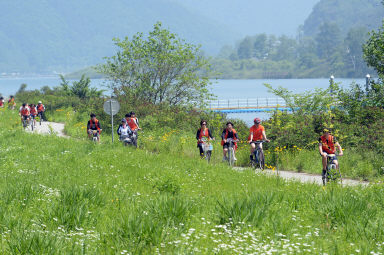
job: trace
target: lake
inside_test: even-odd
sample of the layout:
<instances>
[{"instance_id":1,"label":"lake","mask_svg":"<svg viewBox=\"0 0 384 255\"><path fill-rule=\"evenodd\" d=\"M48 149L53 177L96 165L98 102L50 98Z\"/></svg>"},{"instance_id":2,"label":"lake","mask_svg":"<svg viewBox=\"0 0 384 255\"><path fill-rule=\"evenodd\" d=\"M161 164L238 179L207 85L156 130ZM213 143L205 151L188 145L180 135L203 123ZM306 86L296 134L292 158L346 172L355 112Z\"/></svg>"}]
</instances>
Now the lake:
<instances>
[{"instance_id":1,"label":"lake","mask_svg":"<svg viewBox=\"0 0 384 255\"><path fill-rule=\"evenodd\" d=\"M267 83L275 87L282 86L295 93L299 93L317 88L327 88L329 85L329 79L323 79L261 79L239 80L214 80L211 89L212 93L216 95L218 99L241 99L267 97L275 97L263 84ZM20 77L16 78L0 78L0 93L4 96L14 95L23 83L27 84L27 90L41 89L44 86L54 87L59 85L62 81L57 77ZM250 125L256 116L265 119L269 117L269 113L240 113L238 114L229 114L228 116L232 118L239 118L245 121ZM363 85L365 84L365 79L339 79L335 78L335 82L340 84L344 87L348 87L353 82ZM92 79L91 81L92 87L105 88L105 80L101 79Z\"/></svg>"}]
</instances>

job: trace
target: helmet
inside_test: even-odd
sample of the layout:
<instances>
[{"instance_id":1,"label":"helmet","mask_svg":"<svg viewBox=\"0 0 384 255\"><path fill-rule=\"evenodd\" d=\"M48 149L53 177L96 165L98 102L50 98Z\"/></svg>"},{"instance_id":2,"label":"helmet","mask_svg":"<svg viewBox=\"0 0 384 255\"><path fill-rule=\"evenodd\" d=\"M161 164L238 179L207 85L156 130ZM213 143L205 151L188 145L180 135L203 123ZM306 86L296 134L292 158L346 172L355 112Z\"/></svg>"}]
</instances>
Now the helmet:
<instances>
[{"instance_id":1,"label":"helmet","mask_svg":"<svg viewBox=\"0 0 384 255\"><path fill-rule=\"evenodd\" d=\"M259 118L255 118L254 121L254 123L259 124L261 123L261 119Z\"/></svg>"},{"instance_id":2,"label":"helmet","mask_svg":"<svg viewBox=\"0 0 384 255\"><path fill-rule=\"evenodd\" d=\"M38 104L41 104L42 102L43 101L38 101Z\"/></svg>"},{"instance_id":3,"label":"helmet","mask_svg":"<svg viewBox=\"0 0 384 255\"><path fill-rule=\"evenodd\" d=\"M125 118L124 118L120 121L124 122L127 122Z\"/></svg>"}]
</instances>

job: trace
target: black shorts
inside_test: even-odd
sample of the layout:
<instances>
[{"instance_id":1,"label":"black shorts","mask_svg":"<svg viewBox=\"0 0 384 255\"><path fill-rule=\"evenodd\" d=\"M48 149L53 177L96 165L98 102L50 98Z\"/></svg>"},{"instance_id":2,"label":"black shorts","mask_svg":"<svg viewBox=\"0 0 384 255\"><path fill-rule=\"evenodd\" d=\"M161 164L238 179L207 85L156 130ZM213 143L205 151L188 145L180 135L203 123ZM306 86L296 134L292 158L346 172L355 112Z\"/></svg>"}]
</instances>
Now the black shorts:
<instances>
[{"instance_id":1,"label":"black shorts","mask_svg":"<svg viewBox=\"0 0 384 255\"><path fill-rule=\"evenodd\" d=\"M338 160L337 156L335 155L329 158L329 159L331 162L335 160ZM323 156L320 154L319 152L320 156ZM328 155L328 154L327 153L327 155Z\"/></svg>"},{"instance_id":2,"label":"black shorts","mask_svg":"<svg viewBox=\"0 0 384 255\"><path fill-rule=\"evenodd\" d=\"M223 148L224 149L228 149L229 147L229 143L224 143ZM237 147L236 146L235 142L233 145L233 148Z\"/></svg>"}]
</instances>

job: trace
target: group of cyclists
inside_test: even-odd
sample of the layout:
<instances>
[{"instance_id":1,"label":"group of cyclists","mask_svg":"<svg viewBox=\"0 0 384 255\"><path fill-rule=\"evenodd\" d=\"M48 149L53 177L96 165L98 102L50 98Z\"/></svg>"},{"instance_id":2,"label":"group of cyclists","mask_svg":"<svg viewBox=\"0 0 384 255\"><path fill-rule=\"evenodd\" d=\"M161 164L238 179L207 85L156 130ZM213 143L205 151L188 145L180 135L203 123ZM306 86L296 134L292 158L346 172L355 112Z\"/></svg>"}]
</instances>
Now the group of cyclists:
<instances>
[{"instance_id":1,"label":"group of cyclists","mask_svg":"<svg viewBox=\"0 0 384 255\"><path fill-rule=\"evenodd\" d=\"M127 137L132 137L133 145L137 146L138 129L139 130L141 130L138 119L136 116L135 112L131 111L130 113L126 114L124 118L122 118L121 122L117 130L117 134L119 135L120 140L122 140ZM93 113L89 116L92 118L88 121L87 126L87 130L88 136L91 140L94 134L97 136L97 141L100 141L100 135L102 131L101 125L99 121L94 113Z\"/></svg>"},{"instance_id":2,"label":"group of cyclists","mask_svg":"<svg viewBox=\"0 0 384 255\"><path fill-rule=\"evenodd\" d=\"M40 100L36 106L36 104L32 104L24 103L22 105L19 109L19 116L21 117L21 121L23 124L23 121L29 121L27 122L33 121L35 126L36 124L36 117L39 116L43 121L44 117L45 107Z\"/></svg>"},{"instance_id":3,"label":"group of cyclists","mask_svg":"<svg viewBox=\"0 0 384 255\"><path fill-rule=\"evenodd\" d=\"M341 146L336 139L331 133L329 129L324 129L322 135L318 140L318 148L320 155L322 158L322 179L324 184L327 177L327 165L330 160L339 169L339 164L336 153L338 151L339 156L343 156L343 151ZM141 130L138 119L136 116L135 112L132 111L125 115L117 129L117 133L119 136L121 141L127 137L131 137L134 145L137 147L138 130ZM262 150L262 142L270 142L266 135L265 129L261 122L261 118L254 118L254 125L250 127L247 141L250 146L250 161L254 161L254 151L257 149ZM228 160L227 156L229 145L230 147L229 140L233 142L233 154L234 160L237 160L235 154L239 137L232 122L228 121L221 135L221 144L223 148L223 161ZM35 118L38 116L42 119L44 118L45 107L40 100L37 105L33 104L23 103L19 110L19 114L21 118L21 122L27 120L28 122L32 120L36 124ZM204 157L204 143L211 140L215 140L210 129L207 126L207 121L202 120L196 134L197 146L201 157ZM102 131L101 125L95 114L92 113L87 124L87 134L90 139L96 135L98 141L100 141L100 135ZM10 96L8 103L8 109L14 109L16 105L14 96ZM4 98L0 96L0 108L4 106Z\"/></svg>"},{"instance_id":4,"label":"group of cyclists","mask_svg":"<svg viewBox=\"0 0 384 255\"><path fill-rule=\"evenodd\" d=\"M326 181L328 172L327 167L328 162L335 164L337 169L339 168L339 164L336 153L337 149L339 157L343 155L343 151L341 146L335 137L331 133L329 129L324 129L322 136L318 140L318 148L320 155L322 158L322 178L324 186ZM249 130L249 135L247 141L250 145L250 161L254 162L254 152L257 148L262 150L262 142L271 142L267 138L264 126L261 125L261 118L254 118L254 125ZM227 156L229 144L227 139L231 139L234 143L234 160L237 160L235 156L235 152L237 148L237 143L239 140L238 134L234 128L234 124L230 121L226 123L226 127L221 134L221 144L223 148L223 161L228 160ZM205 142L211 140L215 139L207 126L207 121L203 120L200 123L200 127L196 133L197 145L201 157L204 158L204 151L203 147Z\"/></svg>"}]
</instances>

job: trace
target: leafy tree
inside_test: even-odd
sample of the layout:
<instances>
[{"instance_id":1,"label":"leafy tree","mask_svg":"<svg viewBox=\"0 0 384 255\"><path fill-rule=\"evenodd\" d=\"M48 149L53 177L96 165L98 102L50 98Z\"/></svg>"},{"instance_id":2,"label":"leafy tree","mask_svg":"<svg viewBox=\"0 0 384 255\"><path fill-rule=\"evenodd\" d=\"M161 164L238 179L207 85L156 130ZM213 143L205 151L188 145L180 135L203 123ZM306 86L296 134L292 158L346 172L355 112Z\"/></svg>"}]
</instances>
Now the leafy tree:
<instances>
[{"instance_id":1,"label":"leafy tree","mask_svg":"<svg viewBox=\"0 0 384 255\"><path fill-rule=\"evenodd\" d=\"M373 67L378 73L381 77L384 77L384 21L383 24L381 28L380 27L378 31L373 31L369 33L370 36L367 42L363 45L364 58L369 66Z\"/></svg>"},{"instance_id":2,"label":"leafy tree","mask_svg":"<svg viewBox=\"0 0 384 255\"><path fill-rule=\"evenodd\" d=\"M325 22L321 26L320 25L319 32L316 37L317 47L318 57L328 59L333 54L338 50L336 49L340 46L341 40L341 32L337 24L333 23Z\"/></svg>"},{"instance_id":3,"label":"leafy tree","mask_svg":"<svg viewBox=\"0 0 384 255\"><path fill-rule=\"evenodd\" d=\"M363 58L363 44L367 41L368 37L368 32L366 28L363 27L351 28L344 40L344 45L346 54L345 55L346 59L345 61L351 68L354 72L358 72L360 75L366 72L366 65Z\"/></svg>"},{"instance_id":4,"label":"leafy tree","mask_svg":"<svg viewBox=\"0 0 384 255\"><path fill-rule=\"evenodd\" d=\"M116 55L111 57L106 57L106 63L98 66L98 71L105 74L112 83L111 87L116 93L131 96L136 99L143 100L154 104L161 103L167 103L171 105L178 105L186 103L197 102L202 103L211 96L208 92L207 86L209 85L208 72L210 67L205 57L201 55L199 47L186 43L178 38L176 35L165 29L163 29L161 23L156 23L153 29L145 39L142 33L137 33L130 41L127 36L124 40L114 39L115 44L119 49Z\"/></svg>"},{"instance_id":5,"label":"leafy tree","mask_svg":"<svg viewBox=\"0 0 384 255\"><path fill-rule=\"evenodd\" d=\"M237 53L240 59L248 59L252 57L253 53L253 42L252 38L248 37L247 37L241 41L239 45Z\"/></svg>"},{"instance_id":6,"label":"leafy tree","mask_svg":"<svg viewBox=\"0 0 384 255\"><path fill-rule=\"evenodd\" d=\"M85 77L85 75L82 75L81 79L78 81L74 81L71 86L68 81L63 77L65 76L60 75L60 78L62 81L60 85L63 92L67 95L71 96L75 96L81 99L86 99L94 97L100 97L104 91L103 90L99 90L96 88L92 88L91 85L91 81L89 77Z\"/></svg>"},{"instance_id":7,"label":"leafy tree","mask_svg":"<svg viewBox=\"0 0 384 255\"><path fill-rule=\"evenodd\" d=\"M257 35L255 38L253 45L254 57L258 59L262 59L267 56L268 52L268 39L267 35L263 33L264 34Z\"/></svg>"}]
</instances>

